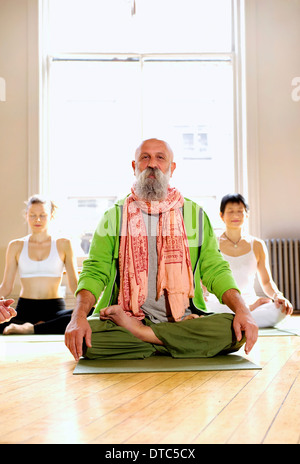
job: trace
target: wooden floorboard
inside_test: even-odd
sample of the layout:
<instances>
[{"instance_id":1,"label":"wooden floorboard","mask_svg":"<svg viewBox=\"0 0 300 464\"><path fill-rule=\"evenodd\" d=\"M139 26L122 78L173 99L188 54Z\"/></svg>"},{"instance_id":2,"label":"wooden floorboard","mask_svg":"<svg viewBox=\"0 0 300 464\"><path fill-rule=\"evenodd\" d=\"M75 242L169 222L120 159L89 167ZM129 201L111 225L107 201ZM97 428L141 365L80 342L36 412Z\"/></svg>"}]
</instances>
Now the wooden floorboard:
<instances>
[{"instance_id":1,"label":"wooden floorboard","mask_svg":"<svg viewBox=\"0 0 300 464\"><path fill-rule=\"evenodd\" d=\"M248 357L252 361L261 365L261 370L216 371L73 375L75 364L63 341L43 342L32 342L8 341L8 337L0 336L0 444L15 444L93 443L112 444L247 444L300 444L300 438L300 336L261 337Z\"/></svg>"}]
</instances>

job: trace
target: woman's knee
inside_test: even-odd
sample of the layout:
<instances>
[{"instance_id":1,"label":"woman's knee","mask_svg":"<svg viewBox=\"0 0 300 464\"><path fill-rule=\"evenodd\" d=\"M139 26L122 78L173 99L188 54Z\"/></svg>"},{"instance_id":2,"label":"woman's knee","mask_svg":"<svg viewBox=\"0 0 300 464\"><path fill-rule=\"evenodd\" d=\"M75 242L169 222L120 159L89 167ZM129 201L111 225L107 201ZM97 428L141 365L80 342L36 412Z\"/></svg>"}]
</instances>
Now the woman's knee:
<instances>
[{"instance_id":1,"label":"woman's knee","mask_svg":"<svg viewBox=\"0 0 300 464\"><path fill-rule=\"evenodd\" d=\"M259 328L273 327L280 322L286 317L286 314L281 311L281 307L279 308L273 303L268 303L257 308L251 312L252 316L257 324Z\"/></svg>"}]
</instances>

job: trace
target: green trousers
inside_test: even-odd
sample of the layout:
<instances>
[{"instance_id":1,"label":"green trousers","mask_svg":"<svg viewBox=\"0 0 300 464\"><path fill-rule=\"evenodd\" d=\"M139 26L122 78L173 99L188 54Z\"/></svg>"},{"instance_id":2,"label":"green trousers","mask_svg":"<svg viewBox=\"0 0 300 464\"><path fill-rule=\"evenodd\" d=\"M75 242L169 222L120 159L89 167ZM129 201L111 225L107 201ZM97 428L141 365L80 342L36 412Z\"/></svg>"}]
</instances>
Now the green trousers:
<instances>
[{"instance_id":1,"label":"green trousers","mask_svg":"<svg viewBox=\"0 0 300 464\"><path fill-rule=\"evenodd\" d=\"M163 342L163 345L157 345L145 342L139 339L132 334L128 330L118 326L111 321L100 321L99 315L91 316L88 320L92 330L92 348L87 348L84 355L88 359L104 358L115 359L140 359L152 356L157 354L171 356L175 358L187 358L210 357L220 354L225 354L238 351L245 342L244 333L242 339L239 343L236 339L232 324L234 315L226 313L224 314L214 314L194 319L171 323L169 322L154 324L147 319L143 320L145 324L151 327L157 338Z\"/></svg>"}]
</instances>

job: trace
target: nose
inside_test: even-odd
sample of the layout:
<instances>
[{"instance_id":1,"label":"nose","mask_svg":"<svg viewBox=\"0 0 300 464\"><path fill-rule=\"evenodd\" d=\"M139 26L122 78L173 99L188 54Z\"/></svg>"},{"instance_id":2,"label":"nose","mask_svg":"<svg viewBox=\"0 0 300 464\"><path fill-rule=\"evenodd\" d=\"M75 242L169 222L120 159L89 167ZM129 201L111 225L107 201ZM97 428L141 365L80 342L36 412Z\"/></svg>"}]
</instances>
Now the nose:
<instances>
[{"instance_id":1,"label":"nose","mask_svg":"<svg viewBox=\"0 0 300 464\"><path fill-rule=\"evenodd\" d=\"M152 158L149 160L148 167L155 168L157 167L157 164L155 159Z\"/></svg>"}]
</instances>

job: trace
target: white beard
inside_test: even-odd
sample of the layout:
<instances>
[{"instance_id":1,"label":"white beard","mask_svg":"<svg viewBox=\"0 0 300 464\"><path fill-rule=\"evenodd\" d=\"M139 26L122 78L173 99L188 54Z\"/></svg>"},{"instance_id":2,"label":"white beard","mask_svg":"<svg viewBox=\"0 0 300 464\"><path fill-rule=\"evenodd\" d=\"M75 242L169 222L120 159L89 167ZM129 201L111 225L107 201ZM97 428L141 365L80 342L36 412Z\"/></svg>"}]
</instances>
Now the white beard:
<instances>
[{"instance_id":1,"label":"white beard","mask_svg":"<svg viewBox=\"0 0 300 464\"><path fill-rule=\"evenodd\" d=\"M171 165L168 171L165 175L160 169L148 167L144 171L140 172L136 166L135 172L137 179L135 186L136 193L139 198L145 201L159 201L163 200L167 197L167 193L169 182L171 175ZM155 179L147 177L151 174L154 174Z\"/></svg>"}]
</instances>

